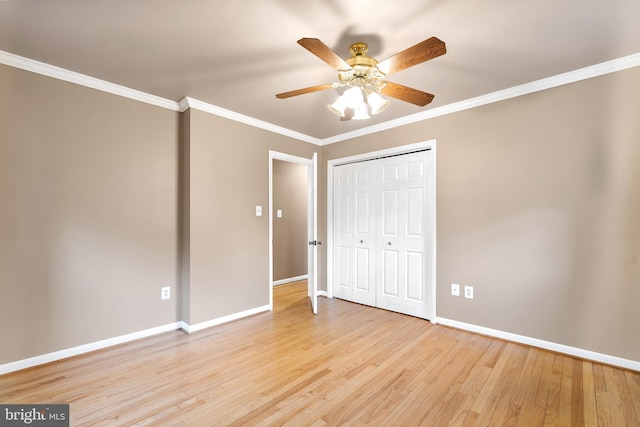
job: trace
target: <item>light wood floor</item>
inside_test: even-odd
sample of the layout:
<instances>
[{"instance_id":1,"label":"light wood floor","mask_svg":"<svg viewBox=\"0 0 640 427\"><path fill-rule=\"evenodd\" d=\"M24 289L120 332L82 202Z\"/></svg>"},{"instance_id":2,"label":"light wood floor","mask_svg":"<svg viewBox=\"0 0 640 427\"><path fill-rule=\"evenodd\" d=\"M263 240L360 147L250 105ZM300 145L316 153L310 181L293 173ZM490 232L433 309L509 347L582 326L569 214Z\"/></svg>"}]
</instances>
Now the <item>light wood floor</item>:
<instances>
[{"instance_id":1,"label":"light wood floor","mask_svg":"<svg viewBox=\"0 0 640 427\"><path fill-rule=\"evenodd\" d=\"M70 403L72 426L122 425L247 426L274 425L310 426L341 425L404 426L544 426L640 426L640 374L431 324L424 320L333 299L320 298L318 316L311 315L304 282L275 287L275 310L189 335L176 331L0 377L0 403Z\"/></svg>"}]
</instances>

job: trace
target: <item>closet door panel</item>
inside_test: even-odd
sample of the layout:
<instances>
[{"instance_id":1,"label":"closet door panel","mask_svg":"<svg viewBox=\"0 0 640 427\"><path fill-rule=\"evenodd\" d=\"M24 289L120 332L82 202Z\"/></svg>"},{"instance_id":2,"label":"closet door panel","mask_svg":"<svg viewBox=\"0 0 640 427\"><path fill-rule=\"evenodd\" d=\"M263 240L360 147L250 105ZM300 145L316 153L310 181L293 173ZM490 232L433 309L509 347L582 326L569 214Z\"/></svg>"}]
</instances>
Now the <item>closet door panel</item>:
<instances>
[{"instance_id":1,"label":"closet door panel","mask_svg":"<svg viewBox=\"0 0 640 427\"><path fill-rule=\"evenodd\" d=\"M383 193L383 199L381 216L382 226L382 236L383 240L388 237L393 238L399 237L399 208L400 190L385 190Z\"/></svg>"},{"instance_id":2,"label":"closet door panel","mask_svg":"<svg viewBox=\"0 0 640 427\"><path fill-rule=\"evenodd\" d=\"M337 208L338 216L338 232L343 235L349 235L352 233L351 226L351 194L340 194L338 200L338 210Z\"/></svg>"},{"instance_id":3,"label":"closet door panel","mask_svg":"<svg viewBox=\"0 0 640 427\"><path fill-rule=\"evenodd\" d=\"M381 294L387 298L397 298L399 295L399 253L395 250L383 250L382 272L383 283L381 285Z\"/></svg>"},{"instance_id":4,"label":"closet door panel","mask_svg":"<svg viewBox=\"0 0 640 427\"><path fill-rule=\"evenodd\" d=\"M407 160L405 172L403 176L403 185L404 197L402 236L405 262L402 295L403 313L421 317L427 317L425 254L427 224L426 197L426 185L427 159L428 153L423 152L414 154Z\"/></svg>"},{"instance_id":5,"label":"closet door panel","mask_svg":"<svg viewBox=\"0 0 640 427\"><path fill-rule=\"evenodd\" d=\"M371 265L371 256L369 248L355 248L355 261L356 259L355 268L355 277L354 300L368 300L367 296L371 290L371 279L370 275Z\"/></svg>"},{"instance_id":6,"label":"closet door panel","mask_svg":"<svg viewBox=\"0 0 640 427\"><path fill-rule=\"evenodd\" d=\"M423 253L407 251L406 256L406 295L407 299L419 303L424 302L424 280L423 282L424 272Z\"/></svg>"},{"instance_id":7,"label":"closet door panel","mask_svg":"<svg viewBox=\"0 0 640 427\"><path fill-rule=\"evenodd\" d=\"M343 171L334 173L334 194L335 247L336 297L424 318L432 315L429 303L433 293L432 274L433 266L427 263L427 253L432 256L433 226L428 220L432 214L433 192L432 185L427 185L427 177L433 177L433 159L428 157L433 154L424 151L335 167Z\"/></svg>"},{"instance_id":8,"label":"closet door panel","mask_svg":"<svg viewBox=\"0 0 640 427\"><path fill-rule=\"evenodd\" d=\"M353 230L353 245L356 263L354 270L354 284L352 301L369 305L375 305L375 289L376 283L374 254L375 242L375 223L374 202L375 194L373 190L373 166L370 162L355 163L353 167L355 179L352 196L355 204L353 218L354 223Z\"/></svg>"},{"instance_id":9,"label":"closet door panel","mask_svg":"<svg viewBox=\"0 0 640 427\"><path fill-rule=\"evenodd\" d=\"M350 299L352 295L351 284L351 264L350 260L351 248L350 246L338 246L335 257L341 261L336 265L337 276L335 281L336 285L335 293L337 297Z\"/></svg>"},{"instance_id":10,"label":"closet door panel","mask_svg":"<svg viewBox=\"0 0 640 427\"><path fill-rule=\"evenodd\" d=\"M352 261L353 255L353 223L352 219L353 213L353 167L347 166L336 167L334 171L334 223L335 231L334 235L335 239L334 250L334 296L352 301L353 296L354 266Z\"/></svg>"},{"instance_id":11,"label":"closet door panel","mask_svg":"<svg viewBox=\"0 0 640 427\"><path fill-rule=\"evenodd\" d=\"M385 164L382 169L382 188L383 196L380 233L382 244L381 252L393 250L397 254L393 274L389 271L383 275L385 281L394 281L393 285L389 283L378 293L377 307L425 318L424 243L425 215L424 176L425 172L424 153L417 153L404 156L399 156L382 160ZM391 269L391 263L385 262L385 269ZM395 287L394 293L387 291Z\"/></svg>"},{"instance_id":12,"label":"closet door panel","mask_svg":"<svg viewBox=\"0 0 640 427\"><path fill-rule=\"evenodd\" d=\"M407 213L406 218L406 237L424 237L424 222L425 218L424 205L424 188L421 187L417 188L407 188L407 205L406 209Z\"/></svg>"}]
</instances>

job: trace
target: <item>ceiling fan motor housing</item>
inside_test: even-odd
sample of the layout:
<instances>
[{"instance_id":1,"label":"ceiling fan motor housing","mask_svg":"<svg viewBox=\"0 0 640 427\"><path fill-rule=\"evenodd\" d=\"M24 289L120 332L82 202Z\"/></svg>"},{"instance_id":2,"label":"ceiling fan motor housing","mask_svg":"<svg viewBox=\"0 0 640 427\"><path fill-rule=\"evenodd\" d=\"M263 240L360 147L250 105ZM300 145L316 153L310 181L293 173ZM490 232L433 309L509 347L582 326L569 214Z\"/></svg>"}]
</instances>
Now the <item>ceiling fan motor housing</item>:
<instances>
[{"instance_id":1,"label":"ceiling fan motor housing","mask_svg":"<svg viewBox=\"0 0 640 427\"><path fill-rule=\"evenodd\" d=\"M373 90L380 91L376 86L377 80L385 76L377 69L378 60L366 55L368 48L368 44L361 42L351 44L350 51L352 56L344 61L351 67L351 69L338 72L340 82L346 85L363 87L368 84L377 88Z\"/></svg>"},{"instance_id":2,"label":"ceiling fan motor housing","mask_svg":"<svg viewBox=\"0 0 640 427\"><path fill-rule=\"evenodd\" d=\"M378 64L378 61L375 59L366 55L368 51L368 45L362 42L358 42L351 45L350 50L352 56L344 61L353 67L359 66L369 68Z\"/></svg>"}]
</instances>

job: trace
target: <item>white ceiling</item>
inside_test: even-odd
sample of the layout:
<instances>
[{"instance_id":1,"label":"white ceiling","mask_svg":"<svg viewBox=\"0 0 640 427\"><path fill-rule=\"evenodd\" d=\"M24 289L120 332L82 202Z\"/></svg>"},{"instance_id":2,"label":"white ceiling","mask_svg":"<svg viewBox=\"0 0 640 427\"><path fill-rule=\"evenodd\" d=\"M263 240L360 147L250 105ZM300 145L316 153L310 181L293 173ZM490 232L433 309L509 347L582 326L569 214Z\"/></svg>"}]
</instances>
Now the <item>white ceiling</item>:
<instances>
[{"instance_id":1,"label":"white ceiling","mask_svg":"<svg viewBox=\"0 0 640 427\"><path fill-rule=\"evenodd\" d=\"M189 97L314 137L325 138L372 125L640 52L640 0L353 0L349 1L255 0L0 0L0 50L12 53L176 101ZM350 44L359 40L370 44L369 56L382 60L433 35L447 43L447 54L390 76L389 80L435 94L434 102L423 108L394 99L387 110L372 120L342 122L325 107L337 97L333 89L282 100L275 99L275 93L336 81L335 71L295 42L302 37L317 37L345 58Z\"/></svg>"}]
</instances>

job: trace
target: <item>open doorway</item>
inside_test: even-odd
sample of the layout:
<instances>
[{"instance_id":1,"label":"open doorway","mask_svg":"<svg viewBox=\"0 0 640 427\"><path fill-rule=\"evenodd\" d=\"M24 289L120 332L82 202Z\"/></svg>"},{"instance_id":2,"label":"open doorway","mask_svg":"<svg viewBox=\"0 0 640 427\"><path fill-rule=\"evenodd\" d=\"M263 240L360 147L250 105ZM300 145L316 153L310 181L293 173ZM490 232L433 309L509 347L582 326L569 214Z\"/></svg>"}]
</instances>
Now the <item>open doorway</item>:
<instances>
[{"instance_id":1,"label":"open doorway","mask_svg":"<svg viewBox=\"0 0 640 427\"><path fill-rule=\"evenodd\" d=\"M273 151L269 151L269 306L273 310L273 284L287 283L291 280L302 280L306 277L309 297L313 313L317 314L317 265L318 253L317 226L317 153L310 159L303 158ZM274 186L287 182L287 176L275 176L285 170L291 179L295 179L296 174L306 173L306 191L296 185L297 191L306 196L306 214L300 218L300 212L285 212L283 206L276 205L275 194L288 191ZM293 227L282 229L283 221L276 227L275 223L279 220L284 220L285 215L294 215L296 219L295 224L289 224ZM298 251L293 260L283 260L291 250ZM304 260L299 260L300 253L306 254L306 268L300 269L300 265L304 265ZM278 228L282 235L278 235L278 243L273 230ZM300 211L300 205L297 201L290 205L294 210L296 205ZM277 268L279 277L276 281L273 276ZM276 267L274 261L278 258L280 264ZM299 223L306 221L306 228ZM275 254L276 249L285 253ZM304 274L290 273L293 271L301 272ZM285 233L296 233L289 236ZM284 203L281 199L278 203ZM304 228L305 234L301 233Z\"/></svg>"},{"instance_id":2,"label":"open doorway","mask_svg":"<svg viewBox=\"0 0 640 427\"><path fill-rule=\"evenodd\" d=\"M308 270L307 263L307 235L308 165L273 159L273 208L276 212L273 218L273 285L277 286L307 279Z\"/></svg>"}]
</instances>

